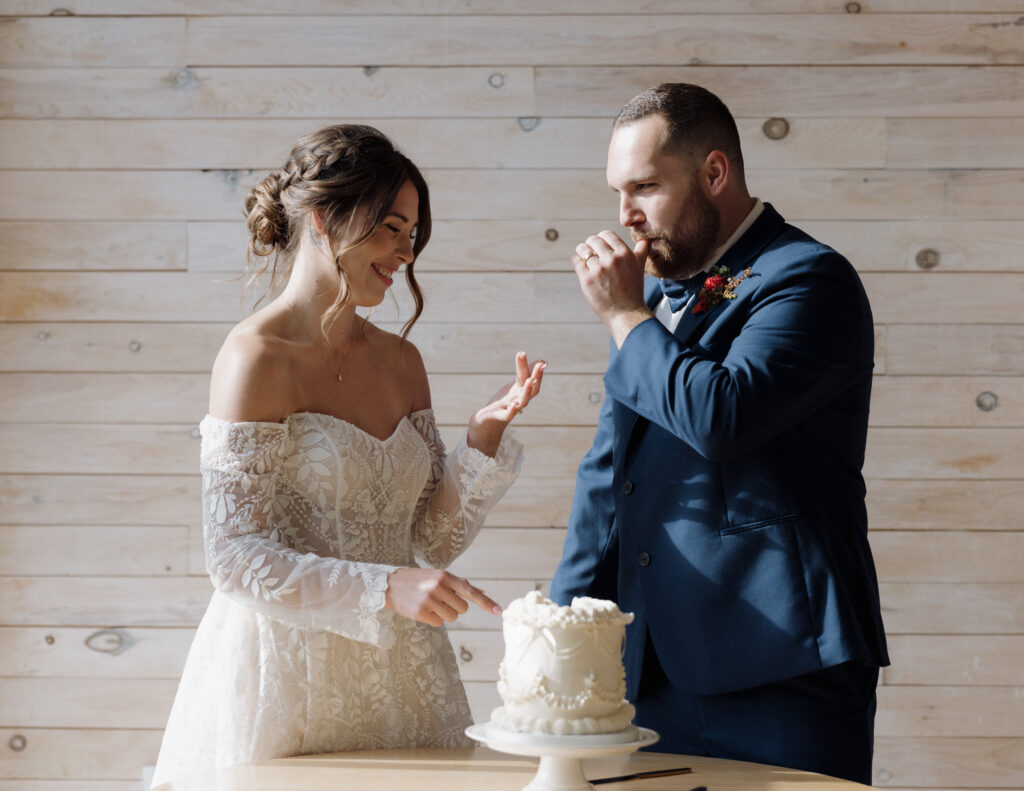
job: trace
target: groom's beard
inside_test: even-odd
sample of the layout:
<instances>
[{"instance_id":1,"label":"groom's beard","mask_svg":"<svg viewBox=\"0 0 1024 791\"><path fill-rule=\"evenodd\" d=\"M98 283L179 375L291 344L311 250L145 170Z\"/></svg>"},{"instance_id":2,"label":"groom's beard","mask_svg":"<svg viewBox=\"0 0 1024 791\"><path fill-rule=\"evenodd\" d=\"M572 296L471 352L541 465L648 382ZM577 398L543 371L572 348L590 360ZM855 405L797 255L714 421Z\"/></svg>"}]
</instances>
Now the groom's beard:
<instances>
[{"instance_id":1,"label":"groom's beard","mask_svg":"<svg viewBox=\"0 0 1024 791\"><path fill-rule=\"evenodd\" d=\"M634 240L649 239L650 244L646 269L648 273L662 279L680 280L691 277L701 271L715 248L721 226L721 211L705 196L698 185L694 184L684 204L687 208L674 227L667 232L633 235Z\"/></svg>"}]
</instances>

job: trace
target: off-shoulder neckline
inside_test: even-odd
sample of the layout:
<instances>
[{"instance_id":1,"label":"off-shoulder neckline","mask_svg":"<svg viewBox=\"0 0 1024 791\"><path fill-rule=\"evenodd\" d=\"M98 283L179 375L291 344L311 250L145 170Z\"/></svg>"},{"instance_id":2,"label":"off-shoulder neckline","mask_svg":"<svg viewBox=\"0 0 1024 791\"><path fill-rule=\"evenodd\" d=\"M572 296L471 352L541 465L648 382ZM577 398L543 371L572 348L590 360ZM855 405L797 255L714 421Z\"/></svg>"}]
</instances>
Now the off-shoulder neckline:
<instances>
[{"instance_id":1,"label":"off-shoulder neckline","mask_svg":"<svg viewBox=\"0 0 1024 791\"><path fill-rule=\"evenodd\" d=\"M289 414L282 422L262 421L230 421L207 414L203 421L208 420L233 427L253 426L271 428L286 429L292 420L301 417L307 417L331 421L349 427L374 440L381 443L386 443L396 435L406 421L412 424L412 418L419 415L429 416L433 414L432 407L411 412L400 419L391 434L385 438L380 438L357 425L349 421L330 414L311 411L300 411Z\"/></svg>"}]
</instances>

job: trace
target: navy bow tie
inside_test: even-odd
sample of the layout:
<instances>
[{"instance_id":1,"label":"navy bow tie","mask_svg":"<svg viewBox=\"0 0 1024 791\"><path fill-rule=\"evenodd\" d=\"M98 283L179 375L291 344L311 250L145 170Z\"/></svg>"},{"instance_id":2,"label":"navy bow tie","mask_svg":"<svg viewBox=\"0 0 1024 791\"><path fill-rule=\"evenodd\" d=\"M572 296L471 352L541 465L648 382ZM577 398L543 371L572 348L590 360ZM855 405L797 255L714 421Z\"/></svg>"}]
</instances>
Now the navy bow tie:
<instances>
[{"instance_id":1,"label":"navy bow tie","mask_svg":"<svg viewBox=\"0 0 1024 791\"><path fill-rule=\"evenodd\" d=\"M671 311L674 313L682 309L690 299L692 295L700 290L708 276L707 272L701 272L692 277L684 280L669 280L659 279L659 284L663 293L669 300Z\"/></svg>"}]
</instances>

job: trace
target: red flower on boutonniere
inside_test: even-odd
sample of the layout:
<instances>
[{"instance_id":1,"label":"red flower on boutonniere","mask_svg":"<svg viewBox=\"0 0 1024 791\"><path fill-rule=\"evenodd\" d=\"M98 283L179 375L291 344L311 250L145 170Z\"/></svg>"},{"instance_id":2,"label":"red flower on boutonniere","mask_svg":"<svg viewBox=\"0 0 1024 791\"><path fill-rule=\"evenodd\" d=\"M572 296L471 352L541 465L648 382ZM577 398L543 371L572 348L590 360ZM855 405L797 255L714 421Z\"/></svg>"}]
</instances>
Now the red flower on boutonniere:
<instances>
[{"instance_id":1,"label":"red flower on boutonniere","mask_svg":"<svg viewBox=\"0 0 1024 791\"><path fill-rule=\"evenodd\" d=\"M724 301L736 298L735 290L738 285L751 274L751 269L747 267L739 277L731 277L727 266L718 266L712 271L716 272L705 280L703 287L697 296L698 301L691 311L695 314L702 313Z\"/></svg>"}]
</instances>

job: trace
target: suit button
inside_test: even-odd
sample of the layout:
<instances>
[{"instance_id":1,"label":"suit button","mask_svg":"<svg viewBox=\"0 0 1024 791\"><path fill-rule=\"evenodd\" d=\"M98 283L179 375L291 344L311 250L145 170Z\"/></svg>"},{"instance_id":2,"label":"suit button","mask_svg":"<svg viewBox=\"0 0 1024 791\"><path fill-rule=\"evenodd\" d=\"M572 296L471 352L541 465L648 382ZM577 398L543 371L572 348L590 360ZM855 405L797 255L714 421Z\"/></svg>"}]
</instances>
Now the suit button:
<instances>
[{"instance_id":1,"label":"suit button","mask_svg":"<svg viewBox=\"0 0 1024 791\"><path fill-rule=\"evenodd\" d=\"M632 493L634 486L632 482L628 480L623 483L622 490L625 495L629 495Z\"/></svg>"},{"instance_id":2,"label":"suit button","mask_svg":"<svg viewBox=\"0 0 1024 791\"><path fill-rule=\"evenodd\" d=\"M649 566L651 562L651 555L647 552L641 552L638 558L638 562L640 566L645 567Z\"/></svg>"}]
</instances>

